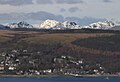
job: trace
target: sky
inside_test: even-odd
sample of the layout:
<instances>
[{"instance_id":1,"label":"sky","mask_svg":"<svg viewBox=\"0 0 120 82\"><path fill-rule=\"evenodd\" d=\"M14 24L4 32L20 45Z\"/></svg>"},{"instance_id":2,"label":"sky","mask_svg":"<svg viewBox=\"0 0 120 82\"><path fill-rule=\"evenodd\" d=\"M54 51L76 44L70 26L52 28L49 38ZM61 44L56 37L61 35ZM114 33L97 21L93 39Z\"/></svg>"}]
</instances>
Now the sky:
<instances>
[{"instance_id":1,"label":"sky","mask_svg":"<svg viewBox=\"0 0 120 82\"><path fill-rule=\"evenodd\" d=\"M82 18L87 17L107 19L111 20L112 19L119 19L120 17L120 0L0 0L0 20L9 20L9 16L11 16L11 13L18 13L13 16L15 17L19 15L20 14L27 13L31 14L29 13L34 13L35 16L35 13L42 12L40 11L48 13L53 14L56 16L69 17L75 17ZM31 19L32 21L32 16ZM6 14L8 15L5 15Z\"/></svg>"}]
</instances>

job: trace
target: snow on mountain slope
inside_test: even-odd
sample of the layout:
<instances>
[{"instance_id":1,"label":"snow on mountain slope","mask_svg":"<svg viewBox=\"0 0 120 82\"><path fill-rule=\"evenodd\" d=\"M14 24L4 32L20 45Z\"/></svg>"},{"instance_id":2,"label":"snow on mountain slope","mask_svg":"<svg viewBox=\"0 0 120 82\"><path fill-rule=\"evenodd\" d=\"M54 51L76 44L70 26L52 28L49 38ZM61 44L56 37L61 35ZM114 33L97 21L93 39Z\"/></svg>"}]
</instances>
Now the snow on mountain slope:
<instances>
[{"instance_id":1,"label":"snow on mountain slope","mask_svg":"<svg viewBox=\"0 0 120 82\"><path fill-rule=\"evenodd\" d=\"M40 27L43 29L62 29L63 25L62 27L62 23L59 22L54 20L45 20L44 22L40 24Z\"/></svg>"},{"instance_id":2,"label":"snow on mountain slope","mask_svg":"<svg viewBox=\"0 0 120 82\"><path fill-rule=\"evenodd\" d=\"M65 21L64 23L63 21L63 26L68 29L80 29L80 26L75 23L76 22L71 22Z\"/></svg>"},{"instance_id":3,"label":"snow on mountain slope","mask_svg":"<svg viewBox=\"0 0 120 82\"><path fill-rule=\"evenodd\" d=\"M109 29L115 26L115 24L111 21L104 21L106 22L101 22L93 23L88 26L84 26L83 28L87 28L96 29L105 29L103 30L108 29Z\"/></svg>"},{"instance_id":4,"label":"snow on mountain slope","mask_svg":"<svg viewBox=\"0 0 120 82\"><path fill-rule=\"evenodd\" d=\"M22 21L23 22L13 23L6 25L12 29L15 28L32 28L34 27L26 22Z\"/></svg>"},{"instance_id":5,"label":"snow on mountain slope","mask_svg":"<svg viewBox=\"0 0 120 82\"><path fill-rule=\"evenodd\" d=\"M31 25L26 22L22 21L24 22L12 23L5 25L0 25L0 29L4 29L3 28L5 29L5 27L10 27L10 29L17 28L28 28L43 29L52 29L56 30L57 29L61 30L68 29L79 29L83 28L98 29L104 29L102 30L112 29L110 28L114 29L115 25L116 27L117 25L111 21L100 22L89 24L91 25L81 27L74 22L70 22L68 21L62 22L64 23L54 20L49 20L49 19L42 22L43 23Z\"/></svg>"},{"instance_id":6,"label":"snow on mountain slope","mask_svg":"<svg viewBox=\"0 0 120 82\"><path fill-rule=\"evenodd\" d=\"M0 29L10 29L10 27L6 26L0 24Z\"/></svg>"},{"instance_id":7,"label":"snow on mountain slope","mask_svg":"<svg viewBox=\"0 0 120 82\"><path fill-rule=\"evenodd\" d=\"M62 23L54 20L47 20L43 22L40 26L41 28L46 29L77 29L81 27L74 22L70 22L66 21Z\"/></svg>"}]
</instances>

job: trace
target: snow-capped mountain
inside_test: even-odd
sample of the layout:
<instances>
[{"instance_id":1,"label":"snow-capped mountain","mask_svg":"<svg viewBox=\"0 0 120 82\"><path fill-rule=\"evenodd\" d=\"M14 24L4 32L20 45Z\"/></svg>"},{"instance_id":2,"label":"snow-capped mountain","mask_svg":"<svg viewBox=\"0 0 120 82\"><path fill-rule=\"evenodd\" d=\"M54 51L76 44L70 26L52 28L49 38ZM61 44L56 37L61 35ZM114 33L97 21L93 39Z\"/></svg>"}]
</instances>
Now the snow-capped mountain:
<instances>
[{"instance_id":1,"label":"snow-capped mountain","mask_svg":"<svg viewBox=\"0 0 120 82\"><path fill-rule=\"evenodd\" d=\"M81 29L79 28L81 27L74 22L70 22L66 21L62 23L64 25L62 26L68 29Z\"/></svg>"},{"instance_id":2,"label":"snow-capped mountain","mask_svg":"<svg viewBox=\"0 0 120 82\"><path fill-rule=\"evenodd\" d=\"M6 26L0 24L0 29L10 29L10 27Z\"/></svg>"},{"instance_id":3,"label":"snow-capped mountain","mask_svg":"<svg viewBox=\"0 0 120 82\"><path fill-rule=\"evenodd\" d=\"M45 20L44 22L40 24L40 28L47 29L79 29L81 27L78 25L74 22L70 22L66 21L62 23L54 20Z\"/></svg>"},{"instance_id":4,"label":"snow-capped mountain","mask_svg":"<svg viewBox=\"0 0 120 82\"><path fill-rule=\"evenodd\" d=\"M109 30L114 29L118 29L118 28L120 25L117 25L111 21L100 22L94 23L91 24L87 26L83 26L81 27L77 24L75 22L71 22L67 21L63 22L64 23L54 20L46 20L41 23L39 24L33 24L35 25L27 24L29 23L22 21L24 22L12 23L8 24L0 25L0 29L6 29L10 28L8 29L21 28L27 28L42 29L51 29L56 30L56 29L60 30L71 29L79 29L83 28L98 29L103 29L104 30L111 29Z\"/></svg>"},{"instance_id":5,"label":"snow-capped mountain","mask_svg":"<svg viewBox=\"0 0 120 82\"><path fill-rule=\"evenodd\" d=\"M83 28L87 28L96 29L105 29L103 30L108 29L109 29L115 26L115 24L111 21L104 21L106 22L101 22L93 23L88 26L84 26Z\"/></svg>"},{"instance_id":6,"label":"snow-capped mountain","mask_svg":"<svg viewBox=\"0 0 120 82\"><path fill-rule=\"evenodd\" d=\"M45 20L44 22L40 24L40 28L45 29L62 29L62 23L59 22L55 20Z\"/></svg>"},{"instance_id":7,"label":"snow-capped mountain","mask_svg":"<svg viewBox=\"0 0 120 82\"><path fill-rule=\"evenodd\" d=\"M11 23L6 26L10 27L11 29L16 28L32 28L34 27L26 22L22 21L22 22L15 23Z\"/></svg>"}]
</instances>

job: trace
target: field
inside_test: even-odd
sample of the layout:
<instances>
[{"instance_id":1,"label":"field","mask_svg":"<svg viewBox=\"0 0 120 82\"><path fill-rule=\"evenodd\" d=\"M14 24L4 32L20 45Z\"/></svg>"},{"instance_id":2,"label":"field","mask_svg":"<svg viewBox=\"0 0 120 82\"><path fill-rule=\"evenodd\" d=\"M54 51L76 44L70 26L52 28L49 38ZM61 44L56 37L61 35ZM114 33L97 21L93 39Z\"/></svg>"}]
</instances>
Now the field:
<instances>
[{"instance_id":1,"label":"field","mask_svg":"<svg viewBox=\"0 0 120 82\"><path fill-rule=\"evenodd\" d=\"M14 36L10 34L15 32L11 31L6 31L0 30L0 42L4 42L11 39L9 38L12 37Z\"/></svg>"},{"instance_id":2,"label":"field","mask_svg":"<svg viewBox=\"0 0 120 82\"><path fill-rule=\"evenodd\" d=\"M42 32L26 31L13 31L5 30L1 30L0 33L0 43L1 47L4 46L6 46L3 48L9 48L9 44L11 49L12 47L16 46L17 47L27 45L25 46L40 45L44 45L42 44L48 45L61 44L63 46L75 46L75 45L71 43L75 41L75 40L89 38L93 37L108 36L115 35L112 33L54 33Z\"/></svg>"},{"instance_id":3,"label":"field","mask_svg":"<svg viewBox=\"0 0 120 82\"><path fill-rule=\"evenodd\" d=\"M41 62L47 64L43 66L46 67L50 67L48 64L52 66L52 62L53 58L61 56L69 56L74 57L78 59L82 59L81 58L85 59L87 63L92 63L90 64L97 63L95 64L99 63L103 66L105 67L106 71L114 73L115 72L120 72L120 42L120 37L119 33L109 32L108 33L104 32L100 33L101 32L95 33L76 33L78 32L73 33L69 33L61 32L63 33L49 32L30 31L19 31L1 30L0 33L0 53L5 52L9 53L13 50L19 50L20 52L24 50L27 50L28 53L34 53L34 54L29 57L29 61L30 60L37 58L41 59ZM38 50L40 54L35 54L35 52L38 52Z\"/></svg>"}]
</instances>

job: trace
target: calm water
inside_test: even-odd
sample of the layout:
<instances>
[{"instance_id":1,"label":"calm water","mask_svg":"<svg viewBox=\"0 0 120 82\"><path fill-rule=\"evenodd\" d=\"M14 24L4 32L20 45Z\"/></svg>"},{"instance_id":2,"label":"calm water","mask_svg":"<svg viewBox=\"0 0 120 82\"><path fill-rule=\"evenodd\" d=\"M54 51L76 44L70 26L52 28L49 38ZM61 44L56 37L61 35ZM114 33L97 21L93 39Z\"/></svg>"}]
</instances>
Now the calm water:
<instances>
[{"instance_id":1,"label":"calm water","mask_svg":"<svg viewBox=\"0 0 120 82\"><path fill-rule=\"evenodd\" d=\"M0 78L0 82L120 82L120 78L114 77L115 78L110 78L109 80L103 77L91 78L82 78L68 77L55 77L53 78Z\"/></svg>"}]
</instances>

